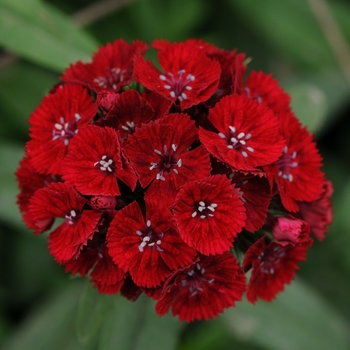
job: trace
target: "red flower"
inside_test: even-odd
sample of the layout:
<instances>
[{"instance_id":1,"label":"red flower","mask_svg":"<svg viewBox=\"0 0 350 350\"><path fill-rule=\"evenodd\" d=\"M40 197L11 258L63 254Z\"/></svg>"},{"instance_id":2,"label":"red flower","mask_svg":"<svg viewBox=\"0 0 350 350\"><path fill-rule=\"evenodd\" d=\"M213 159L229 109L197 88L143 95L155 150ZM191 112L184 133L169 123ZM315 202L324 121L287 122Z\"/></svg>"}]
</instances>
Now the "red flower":
<instances>
[{"instance_id":1,"label":"red flower","mask_svg":"<svg viewBox=\"0 0 350 350\"><path fill-rule=\"evenodd\" d=\"M97 124L101 126L109 126L119 131L119 136L122 142L124 140L138 128L150 121L154 116L154 112L152 108L146 100L140 96L138 92L134 90L124 91L110 108L105 118L99 120Z\"/></svg>"},{"instance_id":2,"label":"red flower","mask_svg":"<svg viewBox=\"0 0 350 350\"><path fill-rule=\"evenodd\" d=\"M117 178L123 181L133 190L136 185L136 176L127 164L127 161L122 159L118 135L117 131L107 127L103 128L91 125L88 125L81 128L78 135L72 141L67 155L62 165L63 179L69 184L76 187L82 194L89 195L98 195L111 196L120 195L120 191Z\"/></svg>"},{"instance_id":3,"label":"red flower","mask_svg":"<svg viewBox=\"0 0 350 350\"><path fill-rule=\"evenodd\" d=\"M89 88L97 92L103 89L109 89L117 92L124 86L132 82L133 66L134 59L138 56L143 54L147 50L147 45L140 41L135 41L131 44L128 44L124 39L120 39L99 48L98 52L94 54L93 58L91 63L83 63L79 61L75 64L70 66L64 73L61 79L67 82L80 84Z\"/></svg>"},{"instance_id":4,"label":"red flower","mask_svg":"<svg viewBox=\"0 0 350 350\"><path fill-rule=\"evenodd\" d=\"M107 237L109 253L116 264L124 270L129 272L136 285L149 288L159 286L167 277L171 272L179 267L191 263L195 255L195 251L184 243L180 237L177 231L176 225L170 211L158 204L152 203L146 203L146 222L144 219L140 208L136 201L120 210L114 218L108 230Z\"/></svg>"},{"instance_id":5,"label":"red flower","mask_svg":"<svg viewBox=\"0 0 350 350\"><path fill-rule=\"evenodd\" d=\"M96 114L98 106L93 103L92 99L87 90L77 85L60 85L53 93L45 97L38 108L32 114L29 119L31 140L27 144L27 153L30 158L32 164L38 173L53 174L61 174L61 163L67 152L68 146L71 140L77 133L80 126L90 122Z\"/></svg>"},{"instance_id":6,"label":"red flower","mask_svg":"<svg viewBox=\"0 0 350 350\"><path fill-rule=\"evenodd\" d=\"M83 208L87 201L75 190L65 183L59 183L53 183L36 191L30 200L29 211L37 228L36 233L42 233L42 227L47 227L47 223L56 218L63 218L64 222L55 229L49 236L49 248L51 253L58 262L62 263L70 259L79 255L80 251L97 229L98 223L103 213L89 210L84 210Z\"/></svg>"},{"instance_id":7,"label":"red flower","mask_svg":"<svg viewBox=\"0 0 350 350\"><path fill-rule=\"evenodd\" d=\"M210 164L209 157L203 146L191 149L192 144L197 140L197 130L187 114L170 114L161 119L156 123L150 123L137 130L134 134L130 136L125 144L125 152L133 165L138 175L141 186L144 188L150 184L146 194L149 198L154 200L158 198L167 206L172 205L178 189L184 184L189 181L202 178L209 175L210 169Z\"/></svg>"},{"instance_id":8,"label":"red flower","mask_svg":"<svg viewBox=\"0 0 350 350\"><path fill-rule=\"evenodd\" d=\"M42 226L40 231L36 226L31 216L28 211L29 202L35 191L48 185L49 183L58 181L59 177L41 174L36 172L31 163L29 158L25 155L20 162L19 167L16 172L16 178L18 182L21 191L17 197L17 203L19 206L22 216L23 221L25 222L28 228L37 230L36 233L40 233L50 228L54 219L47 221L47 226Z\"/></svg>"},{"instance_id":9,"label":"red flower","mask_svg":"<svg viewBox=\"0 0 350 350\"><path fill-rule=\"evenodd\" d=\"M323 191L324 176L320 169L321 165L321 157L318 152L312 136L304 126L303 128L297 118L292 113L288 113L280 117L281 131L286 141L286 145L283 150L283 153L274 166L265 167L267 171L272 173L276 181L283 205L288 211L293 212L299 211L297 201L308 202L317 200Z\"/></svg>"},{"instance_id":10,"label":"red flower","mask_svg":"<svg viewBox=\"0 0 350 350\"><path fill-rule=\"evenodd\" d=\"M299 212L300 217L304 220L310 225L311 232L320 242L325 238L325 234L328 230L328 225L332 224L332 218L333 214L332 209L331 196L333 192L333 188L331 182L327 180L323 186L323 191L321 195L317 200L310 202L298 202Z\"/></svg>"},{"instance_id":11,"label":"red flower","mask_svg":"<svg viewBox=\"0 0 350 350\"><path fill-rule=\"evenodd\" d=\"M255 167L271 163L277 160L282 153L282 149L285 143L278 129L278 120L274 115L272 111L263 105L249 99L245 96L241 95L231 95L222 98L209 112L209 120L219 132L210 131L200 128L199 133L200 140L206 148L214 157L238 170L255 170Z\"/></svg>"},{"instance_id":12,"label":"red flower","mask_svg":"<svg viewBox=\"0 0 350 350\"><path fill-rule=\"evenodd\" d=\"M227 252L223 254L209 257L201 257L200 260L190 266L180 270L173 275L165 285L163 294L156 304L156 312L161 316L165 314L171 307L173 316L178 315L180 320L189 322L196 320L213 318L222 312L225 308L234 306L236 301L240 301L246 288L245 277L232 253Z\"/></svg>"},{"instance_id":13,"label":"red flower","mask_svg":"<svg viewBox=\"0 0 350 350\"><path fill-rule=\"evenodd\" d=\"M278 81L273 78L271 74L266 74L262 72L251 71L247 79L245 92L248 97L256 100L259 102L263 101L264 103L276 113L284 113L290 111L290 96L279 86Z\"/></svg>"},{"instance_id":14,"label":"red flower","mask_svg":"<svg viewBox=\"0 0 350 350\"><path fill-rule=\"evenodd\" d=\"M97 288L100 293L109 294L115 294L122 288L126 273L116 265L114 263L108 253L106 245L106 237L105 228L106 222L103 222L103 226L101 226L100 231L95 233L93 237L88 242L81 251L79 256L64 263L66 272L72 272L74 275L78 273L83 277L89 273L91 277L90 281L94 283L94 287Z\"/></svg>"},{"instance_id":15,"label":"red flower","mask_svg":"<svg viewBox=\"0 0 350 350\"><path fill-rule=\"evenodd\" d=\"M274 237L280 245L284 246L288 244L294 245L302 243L309 238L310 228L308 224L304 221L296 218L290 215L284 217L278 217L275 222L272 228L272 233Z\"/></svg>"},{"instance_id":16,"label":"red flower","mask_svg":"<svg viewBox=\"0 0 350 350\"><path fill-rule=\"evenodd\" d=\"M269 302L273 300L278 293L284 290L284 285L289 283L293 280L295 273L298 268L298 262L306 260L306 252L312 243L311 238L301 244L292 245L290 244L284 245L274 242L265 243L265 237L262 237L247 250L243 263L243 268L245 272L252 268L251 278L248 284L248 288L246 296L249 302L255 304L258 298Z\"/></svg>"},{"instance_id":17,"label":"red flower","mask_svg":"<svg viewBox=\"0 0 350 350\"><path fill-rule=\"evenodd\" d=\"M219 63L208 58L203 50L197 46L192 45L191 42L165 44L158 53L158 58L160 65L163 69L164 73L160 72L149 60L147 63L143 57L138 57L135 61L134 73L137 81L149 89L155 91L170 100L174 103L178 101L182 110L205 101L211 97L217 88L220 77L220 67Z\"/></svg>"},{"instance_id":18,"label":"red flower","mask_svg":"<svg viewBox=\"0 0 350 350\"><path fill-rule=\"evenodd\" d=\"M181 237L188 245L195 248L203 254L207 255L221 253L230 249L233 244L233 240L243 227L246 219L245 210L242 202L228 179L222 175L215 175L196 181L185 184L178 193L173 209Z\"/></svg>"},{"instance_id":19,"label":"red flower","mask_svg":"<svg viewBox=\"0 0 350 350\"><path fill-rule=\"evenodd\" d=\"M268 180L260 174L258 175L250 173L246 174L238 172L234 172L229 175L229 177L239 191L240 199L243 201L246 212L247 219L245 225L245 229L251 232L254 232L260 229L264 225L272 195Z\"/></svg>"}]
</instances>

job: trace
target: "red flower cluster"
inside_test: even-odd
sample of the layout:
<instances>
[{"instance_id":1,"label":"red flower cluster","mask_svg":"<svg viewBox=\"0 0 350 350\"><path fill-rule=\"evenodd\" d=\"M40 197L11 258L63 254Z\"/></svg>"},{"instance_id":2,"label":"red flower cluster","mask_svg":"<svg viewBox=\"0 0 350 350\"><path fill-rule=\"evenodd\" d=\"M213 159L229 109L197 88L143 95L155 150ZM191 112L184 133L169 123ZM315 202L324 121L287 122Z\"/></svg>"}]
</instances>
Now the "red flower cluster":
<instances>
[{"instance_id":1,"label":"red flower cluster","mask_svg":"<svg viewBox=\"0 0 350 350\"><path fill-rule=\"evenodd\" d=\"M241 299L247 289L247 299L253 303L259 298L269 302L293 279L299 261L305 260L306 252L312 243L311 234L322 241L332 216L330 199L333 189L321 171L321 159L311 134L302 126L291 110L289 97L271 75L253 71L246 77L245 55L234 51L226 51L202 41L192 39L178 44L158 39L152 46L158 51L159 69L143 57L148 47L139 40L130 44L121 39L100 48L89 63L78 62L67 69L62 76L62 82L56 85L30 117L30 136L25 155L16 174L21 192L17 199L25 223L37 234L50 230L48 238L50 252L58 263L74 274L88 275L101 293L119 293L131 300L136 300L142 292L156 300L156 311L160 316L172 308L172 313L187 321L212 318ZM250 281L246 282L245 273L251 269Z\"/></svg>"}]
</instances>

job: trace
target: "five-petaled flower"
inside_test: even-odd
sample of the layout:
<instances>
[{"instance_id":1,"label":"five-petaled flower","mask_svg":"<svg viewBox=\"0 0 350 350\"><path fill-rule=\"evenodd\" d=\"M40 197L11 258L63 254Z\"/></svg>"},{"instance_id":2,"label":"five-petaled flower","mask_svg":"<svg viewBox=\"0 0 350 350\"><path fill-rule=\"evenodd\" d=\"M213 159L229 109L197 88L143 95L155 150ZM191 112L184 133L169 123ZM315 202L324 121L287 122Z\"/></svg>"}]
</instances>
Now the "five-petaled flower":
<instances>
[{"instance_id":1,"label":"five-petaled flower","mask_svg":"<svg viewBox=\"0 0 350 350\"><path fill-rule=\"evenodd\" d=\"M184 322L213 318L241 299L247 289L246 298L253 304L259 299L270 301L293 280L299 262L306 259L306 252L312 243L311 234L322 241L332 218L331 196L333 187L321 171L321 159L312 136L291 112L289 96L272 76L262 72L250 71L245 79L247 67L244 53L223 50L201 40L193 39L173 44L165 40L155 40L151 46L158 51L158 68L143 57L148 46L138 40L130 44L120 39L98 49L90 63L76 62L63 73L61 82L55 86L29 118L30 138L16 174L20 190L17 201L25 224L37 234L48 231L49 249L55 260L73 275L87 276L100 293L109 294L119 293L133 302L142 294L157 301L156 312L161 316L170 310ZM251 276L247 283L245 274L250 270Z\"/></svg>"}]
</instances>

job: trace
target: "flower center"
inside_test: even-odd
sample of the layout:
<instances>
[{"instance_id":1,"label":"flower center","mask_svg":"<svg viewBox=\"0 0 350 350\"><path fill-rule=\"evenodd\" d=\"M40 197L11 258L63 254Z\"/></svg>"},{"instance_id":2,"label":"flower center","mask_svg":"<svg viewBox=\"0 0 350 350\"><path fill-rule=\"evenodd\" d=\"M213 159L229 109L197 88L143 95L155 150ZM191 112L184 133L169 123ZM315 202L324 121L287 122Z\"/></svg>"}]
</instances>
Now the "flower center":
<instances>
[{"instance_id":1,"label":"flower center","mask_svg":"<svg viewBox=\"0 0 350 350\"><path fill-rule=\"evenodd\" d=\"M135 126L134 122L131 121L127 121L126 124L121 126L121 128L131 134L135 132Z\"/></svg>"},{"instance_id":2,"label":"flower center","mask_svg":"<svg viewBox=\"0 0 350 350\"><path fill-rule=\"evenodd\" d=\"M278 245L271 249L271 248L266 251L261 253L258 257L259 260L261 260L260 264L261 268L261 272L267 274L274 274L275 272L275 268L280 262L285 253L280 245Z\"/></svg>"},{"instance_id":3,"label":"flower center","mask_svg":"<svg viewBox=\"0 0 350 350\"><path fill-rule=\"evenodd\" d=\"M284 179L288 179L291 183L293 180L293 175L291 174L291 170L296 167L298 166L298 162L295 161L296 155L297 157L297 153L295 150L292 154L288 154L288 148L286 145L283 150L283 154L281 157L277 162L278 170L279 168L278 176L280 176Z\"/></svg>"},{"instance_id":4,"label":"flower center","mask_svg":"<svg viewBox=\"0 0 350 350\"><path fill-rule=\"evenodd\" d=\"M149 219L146 224L146 228L143 230L136 230L136 234L141 237L140 238L141 242L138 248L140 252L143 252L146 246L150 247L154 247L159 251L163 251L163 249L159 247L161 244L161 239L163 238L164 234L163 232L159 233L155 232L151 227L151 222Z\"/></svg>"},{"instance_id":5,"label":"flower center","mask_svg":"<svg viewBox=\"0 0 350 350\"><path fill-rule=\"evenodd\" d=\"M263 102L262 101L262 100L261 96L257 95L253 96L252 97L250 89L251 88L245 87L245 93L248 98L252 100L256 100L259 103Z\"/></svg>"},{"instance_id":6,"label":"flower center","mask_svg":"<svg viewBox=\"0 0 350 350\"><path fill-rule=\"evenodd\" d=\"M229 134L228 138L225 134L221 133L218 133L219 137L226 139L227 143L227 148L230 149L234 149L240 152L241 152L242 156L246 158L250 154L246 151L253 153L251 152L254 152L254 148L247 146L247 140L249 140L250 139L252 135L250 133L246 134L243 132L237 132L236 127L232 126L229 126Z\"/></svg>"},{"instance_id":7,"label":"flower center","mask_svg":"<svg viewBox=\"0 0 350 350\"><path fill-rule=\"evenodd\" d=\"M76 211L72 209L73 210L70 210L69 214L66 214L65 217L68 223L68 224L72 225L76 222L80 215Z\"/></svg>"},{"instance_id":8,"label":"flower center","mask_svg":"<svg viewBox=\"0 0 350 350\"><path fill-rule=\"evenodd\" d=\"M178 174L178 170L182 165L182 160L178 158L176 154L177 146L173 143L169 150L165 144L163 147L163 152L156 149L153 150L159 157L158 162L154 162L150 163L150 170L157 169L158 171L157 175L155 179L165 181L164 172L169 174L171 170L176 174Z\"/></svg>"},{"instance_id":9,"label":"flower center","mask_svg":"<svg viewBox=\"0 0 350 350\"><path fill-rule=\"evenodd\" d=\"M198 214L200 218L203 219L207 218L207 216L212 217L214 217L215 208L217 208L218 204L214 203L212 203L208 205L203 201L199 201L198 206L198 207L191 215L194 219Z\"/></svg>"},{"instance_id":10,"label":"flower center","mask_svg":"<svg viewBox=\"0 0 350 350\"><path fill-rule=\"evenodd\" d=\"M60 123L55 123L54 125L53 136L52 140L54 141L59 139L63 141L65 146L68 146L70 140L74 135L78 133L77 127L77 123L81 118L81 116L77 113L75 113L75 120L67 122L66 123L64 117L60 117Z\"/></svg>"},{"instance_id":11,"label":"flower center","mask_svg":"<svg viewBox=\"0 0 350 350\"><path fill-rule=\"evenodd\" d=\"M94 167L99 166L99 168L102 172L103 171L114 172L112 171L116 168L115 167L113 163L113 159L107 157L107 155L103 155L101 158L101 160L94 163Z\"/></svg>"},{"instance_id":12,"label":"flower center","mask_svg":"<svg viewBox=\"0 0 350 350\"><path fill-rule=\"evenodd\" d=\"M110 69L106 69L106 70L109 74L103 77L98 77L93 80L101 87L106 89L110 89L117 90L118 86L118 84L124 81L124 75L127 71L125 69L121 70L121 68L114 68Z\"/></svg>"},{"instance_id":13,"label":"flower center","mask_svg":"<svg viewBox=\"0 0 350 350\"><path fill-rule=\"evenodd\" d=\"M190 293L191 293L191 297L195 295L199 292L203 291L203 283L207 283L212 284L215 280L214 278L210 279L209 279L204 275L205 271L205 269L201 267L199 263L196 263L195 268L187 272L187 278L182 280L181 283L182 283L182 287L186 287L188 288Z\"/></svg>"},{"instance_id":14,"label":"flower center","mask_svg":"<svg viewBox=\"0 0 350 350\"><path fill-rule=\"evenodd\" d=\"M195 76L191 74L184 75L185 71L183 69L178 71L176 77L173 73L168 73L165 75L160 75L159 78L161 80L165 83L164 88L170 91L170 96L173 98L177 97L180 102L187 99L187 95L185 91L189 91L193 89L189 84L195 80Z\"/></svg>"}]
</instances>

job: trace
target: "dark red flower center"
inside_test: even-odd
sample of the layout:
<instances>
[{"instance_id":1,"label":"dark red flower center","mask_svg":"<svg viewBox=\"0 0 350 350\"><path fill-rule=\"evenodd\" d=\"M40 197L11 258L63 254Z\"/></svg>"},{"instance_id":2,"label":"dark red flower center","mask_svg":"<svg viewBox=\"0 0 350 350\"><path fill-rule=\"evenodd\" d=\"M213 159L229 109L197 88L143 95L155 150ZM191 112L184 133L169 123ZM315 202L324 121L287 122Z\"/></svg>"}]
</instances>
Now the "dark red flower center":
<instances>
[{"instance_id":1,"label":"dark red flower center","mask_svg":"<svg viewBox=\"0 0 350 350\"><path fill-rule=\"evenodd\" d=\"M145 247L154 247L159 251L163 251L163 250L160 246L162 241L161 240L164 236L163 232L159 233L152 229L150 220L148 220L146 224L146 226L144 230L136 230L136 234L141 237L140 238L141 242L138 248L140 252L143 252Z\"/></svg>"},{"instance_id":2,"label":"dark red flower center","mask_svg":"<svg viewBox=\"0 0 350 350\"><path fill-rule=\"evenodd\" d=\"M103 155L101 158L101 160L94 163L95 168L97 166L102 171L104 171L108 173L112 173L115 169L116 168L115 166L112 158L107 156L108 155Z\"/></svg>"},{"instance_id":3,"label":"dark red flower center","mask_svg":"<svg viewBox=\"0 0 350 350\"><path fill-rule=\"evenodd\" d=\"M58 140L62 140L66 146L68 146L70 139L78 132L77 127L77 123L81 118L81 116L77 113L75 113L75 120L72 120L68 122L65 122L64 116L60 118L60 123L55 123L54 125L53 136L52 141Z\"/></svg>"},{"instance_id":4,"label":"dark red flower center","mask_svg":"<svg viewBox=\"0 0 350 350\"><path fill-rule=\"evenodd\" d=\"M240 132L237 131L235 126L229 126L229 135L227 136L221 132L217 134L222 138L227 140L227 148L230 149L234 149L240 152L241 152L242 156L246 158L249 154L248 152L254 153L254 148L251 147L247 145L247 140L249 140L250 139L252 135L250 133Z\"/></svg>"},{"instance_id":5,"label":"dark red flower center","mask_svg":"<svg viewBox=\"0 0 350 350\"><path fill-rule=\"evenodd\" d=\"M164 86L165 89L169 90L170 96L172 98L178 97L180 102L187 99L187 95L185 91L187 90L189 91L193 89L189 84L195 80L195 76L191 74L185 75L185 70L183 69L178 71L176 75L170 73L166 73L166 75L160 75L159 78L161 80L165 83Z\"/></svg>"},{"instance_id":6,"label":"dark red flower center","mask_svg":"<svg viewBox=\"0 0 350 350\"><path fill-rule=\"evenodd\" d=\"M245 90L244 88L246 96L252 100L256 100L259 104L260 102L261 104L262 100L261 96L257 95L252 96L251 93L250 88L246 87L245 86Z\"/></svg>"},{"instance_id":7,"label":"dark red flower center","mask_svg":"<svg viewBox=\"0 0 350 350\"><path fill-rule=\"evenodd\" d=\"M279 168L278 176L280 176L284 179L288 179L291 183L293 180L293 175L291 174L291 170L296 167L298 166L298 162L295 161L296 155L297 157L297 153L295 150L292 154L288 154L288 148L286 145L283 150L283 154L281 157L277 162L278 170Z\"/></svg>"},{"instance_id":8,"label":"dark red flower center","mask_svg":"<svg viewBox=\"0 0 350 350\"><path fill-rule=\"evenodd\" d=\"M195 295L199 292L203 291L203 284L209 283L210 284L214 282L215 280L214 278L210 279L204 275L205 273L205 269L201 267L199 263L196 263L195 268L187 272L187 277L181 281L182 285L182 287L187 287L190 293L191 297Z\"/></svg>"},{"instance_id":9,"label":"dark red flower center","mask_svg":"<svg viewBox=\"0 0 350 350\"><path fill-rule=\"evenodd\" d=\"M215 203L213 203L209 204L204 201L200 201L199 200L197 209L195 209L191 216L194 218L195 217L198 215L201 219L204 219L208 217L214 217L214 212L218 205Z\"/></svg>"},{"instance_id":10,"label":"dark red flower center","mask_svg":"<svg viewBox=\"0 0 350 350\"><path fill-rule=\"evenodd\" d=\"M262 261L260 262L261 272L267 274L274 274L275 272L275 268L280 262L285 253L282 246L278 245L272 248L268 249L264 252L262 252L258 258L258 259Z\"/></svg>"},{"instance_id":11,"label":"dark red flower center","mask_svg":"<svg viewBox=\"0 0 350 350\"><path fill-rule=\"evenodd\" d=\"M158 172L155 179L165 181L164 173L170 173L171 170L176 174L178 174L178 170L182 165L182 160L175 154L177 147L174 143L169 150L165 144L163 147L163 152L155 148L154 151L159 157L158 162L154 162L150 163L150 170L157 169Z\"/></svg>"},{"instance_id":12,"label":"dark red flower center","mask_svg":"<svg viewBox=\"0 0 350 350\"><path fill-rule=\"evenodd\" d=\"M76 223L80 217L80 212L73 209L71 209L70 212L65 215L66 220L68 224L72 225Z\"/></svg>"},{"instance_id":13,"label":"dark red flower center","mask_svg":"<svg viewBox=\"0 0 350 350\"><path fill-rule=\"evenodd\" d=\"M117 68L106 68L106 76L100 76L94 79L95 82L101 87L106 89L110 89L117 90L118 88L118 84L119 84L124 81L124 75L127 71L125 69Z\"/></svg>"}]
</instances>

